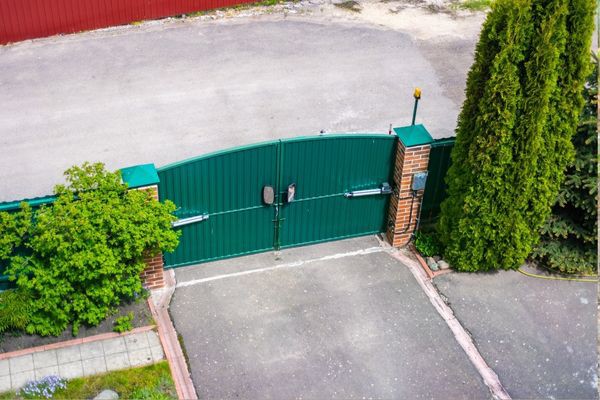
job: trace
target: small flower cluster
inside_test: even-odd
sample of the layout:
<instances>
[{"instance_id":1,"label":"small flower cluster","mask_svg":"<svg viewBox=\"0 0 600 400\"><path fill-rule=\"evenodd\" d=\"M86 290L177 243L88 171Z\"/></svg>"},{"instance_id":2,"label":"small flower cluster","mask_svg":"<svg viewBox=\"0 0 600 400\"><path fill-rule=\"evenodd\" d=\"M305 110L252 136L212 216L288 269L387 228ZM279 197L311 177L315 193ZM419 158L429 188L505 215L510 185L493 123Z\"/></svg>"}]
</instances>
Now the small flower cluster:
<instances>
[{"instance_id":1,"label":"small flower cluster","mask_svg":"<svg viewBox=\"0 0 600 400\"><path fill-rule=\"evenodd\" d=\"M54 392L58 389L62 389L66 388L66 381L59 377L54 375L50 375L38 380L29 381L24 387L20 389L20 394L25 397L42 397L48 399L52 398Z\"/></svg>"}]
</instances>

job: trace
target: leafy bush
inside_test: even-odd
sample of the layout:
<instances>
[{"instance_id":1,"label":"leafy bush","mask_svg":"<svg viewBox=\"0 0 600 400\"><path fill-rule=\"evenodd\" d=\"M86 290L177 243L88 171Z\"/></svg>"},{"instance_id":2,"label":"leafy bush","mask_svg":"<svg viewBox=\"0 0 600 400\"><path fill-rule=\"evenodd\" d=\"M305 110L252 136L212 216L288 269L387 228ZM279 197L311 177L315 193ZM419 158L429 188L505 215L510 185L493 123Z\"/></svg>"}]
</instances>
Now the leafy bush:
<instances>
[{"instance_id":1,"label":"leafy bush","mask_svg":"<svg viewBox=\"0 0 600 400\"><path fill-rule=\"evenodd\" d=\"M597 161L598 152L597 127L598 117L597 113L598 99L598 61L594 54L592 73L589 77L584 91L585 105L576 135L572 138L576 153L575 160L568 168L551 216L542 228L542 241L532 254L533 258L549 268L565 273L592 274L597 271L597 211L598 189L597 185L598 167Z\"/></svg>"},{"instance_id":2,"label":"leafy bush","mask_svg":"<svg viewBox=\"0 0 600 400\"><path fill-rule=\"evenodd\" d=\"M115 319L113 331L116 332L121 333L132 330L133 329L133 325L132 325L134 317L133 311L127 314L129 315L119 317Z\"/></svg>"},{"instance_id":3,"label":"leafy bush","mask_svg":"<svg viewBox=\"0 0 600 400\"><path fill-rule=\"evenodd\" d=\"M419 253L426 257L431 257L435 255L440 255L441 251L440 245L436 233L424 233L419 231L414 234L414 242L415 246Z\"/></svg>"},{"instance_id":4,"label":"leafy bush","mask_svg":"<svg viewBox=\"0 0 600 400\"><path fill-rule=\"evenodd\" d=\"M67 184L55 186L56 201L51 206L44 206L32 213L28 206L23 205L20 212L0 219L10 226L19 227L2 231L0 242L13 249L16 243L23 247L23 252L12 253L6 272L19 288L31 296L32 314L26 329L28 333L44 335L59 335L71 323L75 336L81 323L93 326L105 319L112 307L142 291L140 275L145 266L143 260L145 255L155 255L161 252L174 250L178 243L178 233L172 230L171 223L175 218L170 214L176 207L170 202L160 203L152 199L149 192L141 190L128 190L119 173L107 172L102 164L85 163L80 167L73 167L65 172Z\"/></svg>"},{"instance_id":5,"label":"leafy bush","mask_svg":"<svg viewBox=\"0 0 600 400\"><path fill-rule=\"evenodd\" d=\"M494 2L482 29L476 50L475 61L468 75L466 97L458 121L456 143L452 152L452 165L447 173L448 196L441 206L439 229L446 259L459 270L470 271L519 268L539 240L539 230L549 216L563 177L564 170L573 156L573 147L570 140L574 133L583 104L582 92L589 65L588 60L593 28L594 2L590 0L499 0Z\"/></svg>"},{"instance_id":6,"label":"leafy bush","mask_svg":"<svg viewBox=\"0 0 600 400\"><path fill-rule=\"evenodd\" d=\"M29 322L32 308L30 303L31 299L25 292L12 289L0 293L0 333L12 330L24 330Z\"/></svg>"}]
</instances>

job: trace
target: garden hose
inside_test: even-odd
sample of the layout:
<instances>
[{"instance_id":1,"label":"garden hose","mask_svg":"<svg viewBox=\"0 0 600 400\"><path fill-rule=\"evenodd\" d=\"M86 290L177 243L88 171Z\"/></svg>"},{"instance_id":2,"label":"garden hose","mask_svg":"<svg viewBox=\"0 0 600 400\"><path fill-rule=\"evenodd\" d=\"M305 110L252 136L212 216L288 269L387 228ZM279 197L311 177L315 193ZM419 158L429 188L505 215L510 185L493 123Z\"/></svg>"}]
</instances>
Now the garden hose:
<instances>
[{"instance_id":1,"label":"garden hose","mask_svg":"<svg viewBox=\"0 0 600 400\"><path fill-rule=\"evenodd\" d=\"M531 277L549 280L575 281L576 282L597 283L599 279L589 279L575 278L557 277L547 276L535 274L523 271L520 267L517 271L524 275Z\"/></svg>"}]
</instances>

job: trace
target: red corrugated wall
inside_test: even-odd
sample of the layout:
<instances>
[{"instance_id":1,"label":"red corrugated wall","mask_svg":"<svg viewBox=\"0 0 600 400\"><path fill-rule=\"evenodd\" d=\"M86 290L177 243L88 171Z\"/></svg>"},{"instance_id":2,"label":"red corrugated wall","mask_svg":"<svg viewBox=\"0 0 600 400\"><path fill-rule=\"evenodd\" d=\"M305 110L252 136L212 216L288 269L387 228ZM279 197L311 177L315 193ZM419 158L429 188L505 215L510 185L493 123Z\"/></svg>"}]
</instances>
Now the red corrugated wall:
<instances>
[{"instance_id":1,"label":"red corrugated wall","mask_svg":"<svg viewBox=\"0 0 600 400\"><path fill-rule=\"evenodd\" d=\"M135 21L154 19L197 11L237 5L238 4L255 2L257 0L0 0L0 44L53 35L61 33L70 33L101 28L129 23Z\"/></svg>"}]
</instances>

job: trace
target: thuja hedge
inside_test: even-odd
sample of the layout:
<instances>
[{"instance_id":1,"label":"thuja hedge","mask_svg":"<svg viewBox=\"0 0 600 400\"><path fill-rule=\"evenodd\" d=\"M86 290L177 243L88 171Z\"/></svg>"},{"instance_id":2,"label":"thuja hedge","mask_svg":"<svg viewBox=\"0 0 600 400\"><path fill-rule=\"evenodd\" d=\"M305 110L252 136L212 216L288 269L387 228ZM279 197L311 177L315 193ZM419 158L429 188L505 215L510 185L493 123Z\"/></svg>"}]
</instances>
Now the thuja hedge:
<instances>
[{"instance_id":1,"label":"thuja hedge","mask_svg":"<svg viewBox=\"0 0 600 400\"><path fill-rule=\"evenodd\" d=\"M7 275L16 283L18 292L26 297L30 311L26 332L44 335L59 335L71 324L75 335L81 324L95 326L108 316L111 310L125 299L132 298L142 291L141 273L145 266L143 257L175 249L178 243L178 233L171 228L175 206L170 202L161 203L153 200L148 192L141 190L128 190L119 173L108 172L102 164L85 164L68 169L65 174L67 184L55 186L56 201L52 205L44 206L34 211L26 203L22 203L20 211L13 213L0 213L0 258L8 262Z\"/></svg>"},{"instance_id":2,"label":"thuja hedge","mask_svg":"<svg viewBox=\"0 0 600 400\"><path fill-rule=\"evenodd\" d=\"M458 121L456 142L452 155L452 165L447 175L448 197L442 204L439 230L446 258L459 270L470 271L518 268L539 240L539 230L549 216L567 165L573 157L573 148L570 139L575 131L583 103L581 92L588 70L594 6L594 0L497 0L484 24L476 50L475 61L468 75L466 97Z\"/></svg>"}]
</instances>

